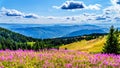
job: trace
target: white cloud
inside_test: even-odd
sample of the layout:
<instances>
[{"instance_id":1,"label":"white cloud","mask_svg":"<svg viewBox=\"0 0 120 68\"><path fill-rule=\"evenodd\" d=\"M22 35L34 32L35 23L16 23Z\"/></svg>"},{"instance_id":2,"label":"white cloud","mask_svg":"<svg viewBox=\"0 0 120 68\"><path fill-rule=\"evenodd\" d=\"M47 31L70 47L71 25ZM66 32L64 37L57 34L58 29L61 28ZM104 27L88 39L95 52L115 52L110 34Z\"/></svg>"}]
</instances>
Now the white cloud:
<instances>
[{"instance_id":1,"label":"white cloud","mask_svg":"<svg viewBox=\"0 0 120 68\"><path fill-rule=\"evenodd\" d=\"M115 0L111 0L111 4L113 5L106 7L108 8L103 9L103 13L99 14L91 13L84 13L79 15L65 16L39 16L35 14L31 13L27 13L27 14L14 9L10 9L2 8L0 12L1 13L0 18L0 22L10 22L14 23L12 22L19 23L17 22L26 23L31 23L46 24L52 24L56 23L54 24L63 23L70 23L68 24L75 23L79 24L92 23L111 23L115 22L120 21L120 6L117 2L119 1ZM86 6L83 2L75 1L66 1L68 3L64 3L60 6L54 6L54 8L61 9L61 8L63 6L65 7L63 8L62 9L66 10L70 9L69 10L81 9L90 10L100 10L101 5L97 4L94 5L90 5ZM75 5L74 4L75 7L72 7L71 6L71 2L72 2L72 6L74 3ZM83 8L79 7L81 6L85 7ZM76 7L76 6L77 3L78 7Z\"/></svg>"},{"instance_id":2,"label":"white cloud","mask_svg":"<svg viewBox=\"0 0 120 68\"><path fill-rule=\"evenodd\" d=\"M24 15L24 18L39 18L39 16L35 14L32 13Z\"/></svg>"},{"instance_id":3,"label":"white cloud","mask_svg":"<svg viewBox=\"0 0 120 68\"><path fill-rule=\"evenodd\" d=\"M17 17L30 18L38 18L39 16L35 14L32 13L26 14L17 10L13 9L7 9L3 7L2 7L1 11L1 15L6 16L12 16Z\"/></svg>"},{"instance_id":4,"label":"white cloud","mask_svg":"<svg viewBox=\"0 0 120 68\"><path fill-rule=\"evenodd\" d=\"M120 0L111 0L111 3L114 5L120 5Z\"/></svg>"},{"instance_id":5,"label":"white cloud","mask_svg":"<svg viewBox=\"0 0 120 68\"><path fill-rule=\"evenodd\" d=\"M120 0L111 0L111 4L113 5L109 6L103 10L105 13L112 14L120 14Z\"/></svg>"},{"instance_id":6,"label":"white cloud","mask_svg":"<svg viewBox=\"0 0 120 68\"><path fill-rule=\"evenodd\" d=\"M111 20L112 23L118 23L120 20L120 0L111 0L111 6L109 6L104 9L103 10L103 15L105 16L110 20Z\"/></svg>"},{"instance_id":7,"label":"white cloud","mask_svg":"<svg viewBox=\"0 0 120 68\"><path fill-rule=\"evenodd\" d=\"M1 11L3 15L10 16L23 16L25 15L21 12L14 9L7 9L3 7L2 7Z\"/></svg>"},{"instance_id":8,"label":"white cloud","mask_svg":"<svg viewBox=\"0 0 120 68\"><path fill-rule=\"evenodd\" d=\"M85 8L85 4L81 2L77 1L67 1L60 6L53 6L53 8L60 9L68 10L77 9L81 9Z\"/></svg>"},{"instance_id":9,"label":"white cloud","mask_svg":"<svg viewBox=\"0 0 120 68\"><path fill-rule=\"evenodd\" d=\"M101 5L100 4L96 4L94 5L90 5L87 7L85 8L92 10L100 10Z\"/></svg>"},{"instance_id":10,"label":"white cloud","mask_svg":"<svg viewBox=\"0 0 120 68\"><path fill-rule=\"evenodd\" d=\"M86 13L78 15L70 16L39 16L35 14L26 14L22 12L18 11L14 9L8 9L2 8L1 13L2 11L2 16L0 16L0 22L15 23L29 23L44 24L52 24L56 23L56 24L60 23L64 23L68 24L66 23L70 24L74 23L78 24L91 23L102 23L99 21L103 21L107 20L105 19L101 20L95 19L99 17L99 15L93 13L93 14ZM9 13L9 16L6 14ZM102 17L100 18L102 19ZM31 19L28 19L29 18ZM35 18L37 19L34 19Z\"/></svg>"},{"instance_id":11,"label":"white cloud","mask_svg":"<svg viewBox=\"0 0 120 68\"><path fill-rule=\"evenodd\" d=\"M81 10L82 9L95 10L100 10L101 5L100 4L90 5L86 6L83 2L79 1L67 1L60 6L53 6L53 8L67 10L73 10L77 9Z\"/></svg>"}]
</instances>

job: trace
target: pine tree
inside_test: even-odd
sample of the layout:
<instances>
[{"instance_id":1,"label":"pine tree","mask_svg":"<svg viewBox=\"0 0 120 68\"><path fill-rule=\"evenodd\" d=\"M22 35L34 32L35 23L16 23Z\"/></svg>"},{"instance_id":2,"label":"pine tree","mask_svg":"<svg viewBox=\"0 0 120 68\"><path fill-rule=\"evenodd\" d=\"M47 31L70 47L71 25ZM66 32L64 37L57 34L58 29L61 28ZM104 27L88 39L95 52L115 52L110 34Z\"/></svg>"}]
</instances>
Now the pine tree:
<instances>
[{"instance_id":1,"label":"pine tree","mask_svg":"<svg viewBox=\"0 0 120 68\"><path fill-rule=\"evenodd\" d=\"M0 50L2 50L2 45L0 43Z\"/></svg>"},{"instance_id":2,"label":"pine tree","mask_svg":"<svg viewBox=\"0 0 120 68\"><path fill-rule=\"evenodd\" d=\"M41 50L40 49L40 45L38 41L33 45L33 49L37 51Z\"/></svg>"},{"instance_id":3,"label":"pine tree","mask_svg":"<svg viewBox=\"0 0 120 68\"><path fill-rule=\"evenodd\" d=\"M103 52L106 53L111 53L118 54L119 48L119 44L118 37L119 39L118 34L118 29L115 31L114 27L112 25L110 28L110 31L108 35L107 40L104 47Z\"/></svg>"},{"instance_id":4,"label":"pine tree","mask_svg":"<svg viewBox=\"0 0 120 68\"><path fill-rule=\"evenodd\" d=\"M118 40L118 43L120 39L119 38L119 32L118 27L115 32L116 36ZM117 44L119 44L118 47L118 52L120 55L120 43Z\"/></svg>"},{"instance_id":5,"label":"pine tree","mask_svg":"<svg viewBox=\"0 0 120 68\"><path fill-rule=\"evenodd\" d=\"M119 32L118 27L115 31L115 33L116 37L119 37ZM118 38L118 39L119 39L120 38Z\"/></svg>"}]
</instances>

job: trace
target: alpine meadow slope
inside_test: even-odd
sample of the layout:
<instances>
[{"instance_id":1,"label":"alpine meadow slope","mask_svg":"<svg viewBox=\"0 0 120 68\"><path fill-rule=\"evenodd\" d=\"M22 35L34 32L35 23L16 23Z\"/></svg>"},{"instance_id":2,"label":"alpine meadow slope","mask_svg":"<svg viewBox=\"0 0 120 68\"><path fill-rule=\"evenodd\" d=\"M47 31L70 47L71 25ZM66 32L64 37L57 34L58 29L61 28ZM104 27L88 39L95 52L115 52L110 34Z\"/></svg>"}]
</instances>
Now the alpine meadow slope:
<instances>
[{"instance_id":1,"label":"alpine meadow slope","mask_svg":"<svg viewBox=\"0 0 120 68\"><path fill-rule=\"evenodd\" d=\"M89 52L94 53L98 53L102 52L103 47L105 42L106 42L106 36L102 36L96 39L88 40L83 40L69 44L61 46L60 48L63 49L67 48L69 50L78 50L83 52L87 52L91 53Z\"/></svg>"}]
</instances>

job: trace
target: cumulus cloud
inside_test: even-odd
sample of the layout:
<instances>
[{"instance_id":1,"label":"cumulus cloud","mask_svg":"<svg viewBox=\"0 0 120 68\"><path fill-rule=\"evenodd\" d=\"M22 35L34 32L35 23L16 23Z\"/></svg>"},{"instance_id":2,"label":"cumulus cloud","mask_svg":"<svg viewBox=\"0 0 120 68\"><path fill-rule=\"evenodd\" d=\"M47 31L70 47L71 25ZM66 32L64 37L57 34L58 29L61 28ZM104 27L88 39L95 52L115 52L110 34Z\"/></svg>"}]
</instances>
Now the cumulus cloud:
<instances>
[{"instance_id":1,"label":"cumulus cloud","mask_svg":"<svg viewBox=\"0 0 120 68\"><path fill-rule=\"evenodd\" d=\"M64 18L66 22L67 21L72 21L73 18L74 21L72 22L76 21L74 22L79 22L84 23L82 22L87 23L85 22L94 23L112 23L120 21L120 0L110 0L111 2L111 6L108 6L104 7L103 12L99 14L93 14L95 13L91 14L87 13L81 14L77 16L69 16ZM82 10L80 9L93 10L100 10L101 8L99 7L103 7L99 4L89 5L87 5L80 1L75 1L71 0L73 1L67 1L60 6L54 6L54 8L68 10L74 10L79 9ZM84 7L79 7L79 6L83 6ZM73 5L74 4L76 5Z\"/></svg>"},{"instance_id":2,"label":"cumulus cloud","mask_svg":"<svg viewBox=\"0 0 120 68\"><path fill-rule=\"evenodd\" d=\"M66 1L61 7L61 9L81 9L85 8L85 5L81 2L68 1Z\"/></svg>"},{"instance_id":3,"label":"cumulus cloud","mask_svg":"<svg viewBox=\"0 0 120 68\"><path fill-rule=\"evenodd\" d=\"M96 20L107 20L105 19L107 18L98 16L97 18L96 16Z\"/></svg>"},{"instance_id":4,"label":"cumulus cloud","mask_svg":"<svg viewBox=\"0 0 120 68\"><path fill-rule=\"evenodd\" d=\"M104 9L103 10L103 14L106 18L105 22L107 19L109 23L111 20L112 23L116 22L117 24L120 20L120 0L111 0L111 6L109 6Z\"/></svg>"},{"instance_id":5,"label":"cumulus cloud","mask_svg":"<svg viewBox=\"0 0 120 68\"><path fill-rule=\"evenodd\" d=\"M96 10L100 10L101 5L100 4L90 5L86 6L83 2L79 1L67 1L60 6L53 6L53 8L59 9L68 10L81 9L85 9Z\"/></svg>"},{"instance_id":6,"label":"cumulus cloud","mask_svg":"<svg viewBox=\"0 0 120 68\"><path fill-rule=\"evenodd\" d=\"M118 0L117 3L118 4L120 5L120 0Z\"/></svg>"},{"instance_id":7,"label":"cumulus cloud","mask_svg":"<svg viewBox=\"0 0 120 68\"><path fill-rule=\"evenodd\" d=\"M120 1L116 0L111 0L111 6L105 7L106 8L102 9L103 11L104 12L99 14L93 13L81 13L80 15L64 16L39 16L35 14L29 13L27 14L14 9L10 9L2 8L0 12L0 14L3 14L1 15L0 16L0 22L14 22L19 23L17 22L28 23L34 23L47 24L51 24L56 23L54 24L58 23L56 24L61 23L70 23L68 24L73 23L83 24L88 23L111 23L115 22L120 21L120 7L119 3ZM78 9L83 10L81 9L85 10L83 9L88 10L100 10L101 5L97 4L92 5L88 5L88 6L83 3L84 2L76 1L67 1L60 6L54 6L54 8L66 10L74 10ZM7 17L2 17L2 16L6 16ZM30 18L32 19L29 19Z\"/></svg>"},{"instance_id":8,"label":"cumulus cloud","mask_svg":"<svg viewBox=\"0 0 120 68\"><path fill-rule=\"evenodd\" d=\"M88 5L90 6L86 7L87 9L96 10L100 10L101 5L100 4L96 4L94 5Z\"/></svg>"},{"instance_id":9,"label":"cumulus cloud","mask_svg":"<svg viewBox=\"0 0 120 68\"><path fill-rule=\"evenodd\" d=\"M107 18L107 16L105 17L106 16L101 16L97 14L92 13L94 14L92 14L86 13L82 14L74 16L59 16L61 17L57 16L39 16L39 18L37 19L32 18L30 19L26 19L29 18L29 14L27 18L23 17L25 18L20 18L20 16L15 17L17 16L10 16L2 17L0 18L0 22L8 22L6 23L10 22L14 22L19 23L17 22L26 23L32 23L47 24L52 24L56 23L54 24L63 23L67 23L65 24L70 23L68 24L72 23L71 24L73 23L78 24L82 24L89 23L87 24L92 23L100 23L104 21L108 21ZM107 19L103 19L104 18L106 18Z\"/></svg>"},{"instance_id":10,"label":"cumulus cloud","mask_svg":"<svg viewBox=\"0 0 120 68\"><path fill-rule=\"evenodd\" d=\"M68 21L76 21L77 17L75 16L76 17L72 16L68 16L68 17L63 18Z\"/></svg>"},{"instance_id":11,"label":"cumulus cloud","mask_svg":"<svg viewBox=\"0 0 120 68\"><path fill-rule=\"evenodd\" d=\"M85 8L85 7L84 3L77 1L67 1L60 6L53 6L54 8L61 9L65 9L65 10L69 9L73 10L71 9L81 9Z\"/></svg>"},{"instance_id":12,"label":"cumulus cloud","mask_svg":"<svg viewBox=\"0 0 120 68\"><path fill-rule=\"evenodd\" d=\"M25 15L21 12L14 9L7 9L3 7L2 8L1 10L2 14L3 14L7 16L22 16Z\"/></svg>"},{"instance_id":13,"label":"cumulus cloud","mask_svg":"<svg viewBox=\"0 0 120 68\"><path fill-rule=\"evenodd\" d=\"M111 4L113 5L109 6L103 10L105 12L103 13L112 14L120 14L120 0L111 0Z\"/></svg>"},{"instance_id":14,"label":"cumulus cloud","mask_svg":"<svg viewBox=\"0 0 120 68\"><path fill-rule=\"evenodd\" d=\"M120 17L116 17L114 18L116 21L120 21Z\"/></svg>"},{"instance_id":15,"label":"cumulus cloud","mask_svg":"<svg viewBox=\"0 0 120 68\"><path fill-rule=\"evenodd\" d=\"M31 13L32 14L28 14L24 15L24 18L39 18L39 16L35 14Z\"/></svg>"},{"instance_id":16,"label":"cumulus cloud","mask_svg":"<svg viewBox=\"0 0 120 68\"><path fill-rule=\"evenodd\" d=\"M46 18L48 19L51 19L52 20L52 19L56 19L56 17L53 16L47 16ZM45 17L44 17L45 18Z\"/></svg>"},{"instance_id":17,"label":"cumulus cloud","mask_svg":"<svg viewBox=\"0 0 120 68\"><path fill-rule=\"evenodd\" d=\"M114 5L120 5L120 0L111 0L111 3Z\"/></svg>"},{"instance_id":18,"label":"cumulus cloud","mask_svg":"<svg viewBox=\"0 0 120 68\"><path fill-rule=\"evenodd\" d=\"M17 10L13 9L7 9L3 7L2 7L1 11L1 15L9 16L16 17L31 18L38 18L39 16L35 14L31 13L30 14L26 14Z\"/></svg>"}]
</instances>

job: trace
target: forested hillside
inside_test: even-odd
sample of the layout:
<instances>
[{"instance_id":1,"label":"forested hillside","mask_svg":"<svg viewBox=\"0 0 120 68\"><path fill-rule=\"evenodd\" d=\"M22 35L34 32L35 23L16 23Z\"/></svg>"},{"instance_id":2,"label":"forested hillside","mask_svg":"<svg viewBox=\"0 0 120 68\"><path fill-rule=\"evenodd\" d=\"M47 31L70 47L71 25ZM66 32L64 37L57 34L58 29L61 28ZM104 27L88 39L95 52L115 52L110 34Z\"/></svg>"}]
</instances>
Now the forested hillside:
<instances>
[{"instance_id":1,"label":"forested hillside","mask_svg":"<svg viewBox=\"0 0 120 68\"><path fill-rule=\"evenodd\" d=\"M79 41L85 39L85 40L89 40L97 38L100 36L104 36L106 34L93 34L81 36L71 37L54 38L50 39L37 39L30 37L25 36L18 33L13 32L9 30L2 28L0 28L0 49L9 49L11 50L24 49L22 50L27 49L32 49L36 50L43 49L48 48L46 49L53 48L58 48L62 45L64 45Z\"/></svg>"},{"instance_id":2,"label":"forested hillside","mask_svg":"<svg viewBox=\"0 0 120 68\"><path fill-rule=\"evenodd\" d=\"M25 36L11 31L3 28L0 28L0 49L8 49L15 50L20 48L21 49L26 49L31 47L28 45L27 44L28 40L30 42L38 40L30 37L27 37Z\"/></svg>"},{"instance_id":3,"label":"forested hillside","mask_svg":"<svg viewBox=\"0 0 120 68\"><path fill-rule=\"evenodd\" d=\"M0 39L9 40L16 42L25 42L30 41L34 41L37 40L31 37L27 37L18 33L16 33L6 29L0 27Z\"/></svg>"}]
</instances>

